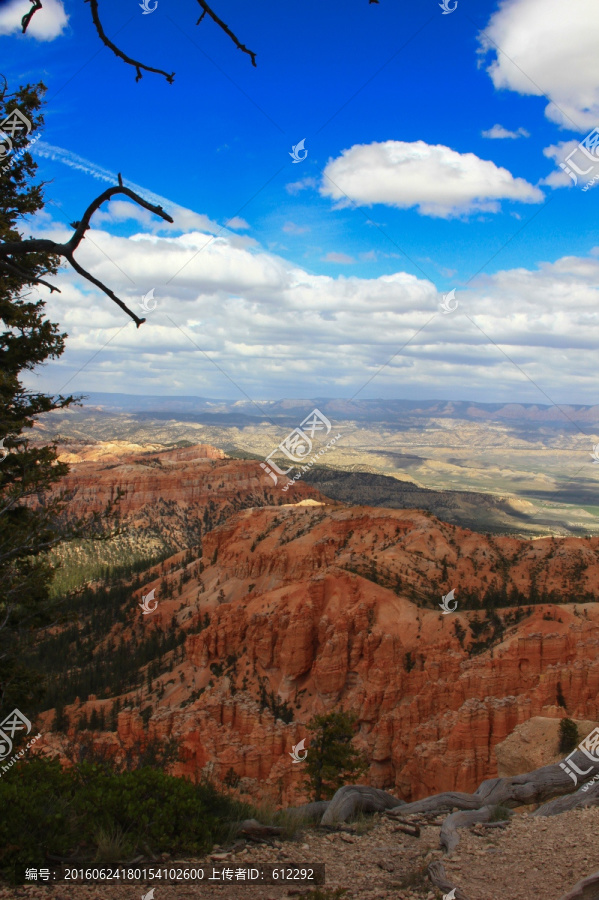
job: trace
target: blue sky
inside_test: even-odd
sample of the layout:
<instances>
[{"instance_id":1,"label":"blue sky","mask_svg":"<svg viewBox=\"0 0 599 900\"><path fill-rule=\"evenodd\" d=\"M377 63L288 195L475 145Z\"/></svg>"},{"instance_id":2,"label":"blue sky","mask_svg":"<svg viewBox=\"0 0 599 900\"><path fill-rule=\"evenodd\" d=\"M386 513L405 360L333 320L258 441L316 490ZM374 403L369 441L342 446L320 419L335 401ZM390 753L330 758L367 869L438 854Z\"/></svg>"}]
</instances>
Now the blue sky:
<instances>
[{"instance_id":1,"label":"blue sky","mask_svg":"<svg viewBox=\"0 0 599 900\"><path fill-rule=\"evenodd\" d=\"M153 288L157 305L140 331L102 294L65 269L60 278L63 295L48 297L48 309L70 334L67 352L31 382L46 389L101 390L262 398L286 396L351 396L375 375L359 396L429 397L594 403L599 269L596 191L576 189L557 165L599 121L599 10L587 0L574 0L567 8L557 0L459 1L455 11L444 16L436 0L409 4L397 0L248 4L233 0L212 6L257 57L257 68L207 17L198 27L199 4L161 0L153 13L144 16L136 0L99 9L105 31L123 51L149 65L177 73L173 84L149 72L136 84L134 71L99 43L87 3L46 0L23 37L13 26L30 4L17 0L0 5L0 53L10 85L43 79L48 88L45 127L34 151L51 205L31 228L62 235L117 171L145 196L158 195L176 220L174 229L120 201L104 208L81 252L82 262L137 311L140 297ZM454 289L459 309L443 314L443 294ZM308 155L294 165L289 151L303 138Z\"/></svg>"}]
</instances>

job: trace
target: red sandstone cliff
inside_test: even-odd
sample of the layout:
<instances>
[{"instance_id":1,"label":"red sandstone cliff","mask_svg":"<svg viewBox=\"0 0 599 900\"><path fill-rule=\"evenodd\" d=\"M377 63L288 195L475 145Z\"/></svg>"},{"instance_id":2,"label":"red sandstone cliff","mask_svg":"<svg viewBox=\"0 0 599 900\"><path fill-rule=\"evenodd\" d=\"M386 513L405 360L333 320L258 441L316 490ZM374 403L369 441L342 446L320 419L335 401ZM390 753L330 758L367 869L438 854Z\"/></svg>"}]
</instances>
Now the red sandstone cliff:
<instances>
[{"instance_id":1,"label":"red sandstone cliff","mask_svg":"<svg viewBox=\"0 0 599 900\"><path fill-rule=\"evenodd\" d=\"M186 638L183 661L157 678L142 700L153 705L149 734L177 737L183 757L173 771L191 775L202 771L220 781L230 768L242 778L238 789L256 797L268 792L280 804L300 800L301 766L293 765L287 752L306 732L304 724L314 713L342 706L359 712L358 741L370 758L370 783L395 791L408 800L446 789L471 790L483 779L497 774L493 747L531 716L559 717L566 712L557 705L560 690L571 717L599 719L599 611L594 603L535 606L516 624L512 610L499 610L506 624L503 635L483 631L491 646L474 656L469 623L483 613L460 610L446 617L433 605L452 587L459 605L461 591L484 590L506 572L511 586L528 588L534 573L538 589L556 590L564 597L595 589L599 581L599 539L545 539L528 542L507 538L490 538L442 523L418 511L285 505L240 510L203 538L202 574L196 561L183 567L183 553L148 573L145 589L157 588L158 611L143 617L133 596L130 624L113 628L112 639L158 627L169 628L173 613L183 629L192 630L207 612L210 626ZM109 743L117 755L143 737L142 718L133 707L119 714L117 735L96 735L96 741ZM261 478L258 464L216 460L212 476L212 498L223 479ZM294 721L287 725L258 703L259 678L293 709ZM174 599L160 599L161 581L178 582L184 567L194 574ZM142 495L143 463L134 462L142 471L133 496ZM74 722L80 712L77 704L66 709ZM49 735L47 745L59 747L61 736ZM134 706L134 693L121 700ZM113 700L101 701L108 711Z\"/></svg>"}]
</instances>

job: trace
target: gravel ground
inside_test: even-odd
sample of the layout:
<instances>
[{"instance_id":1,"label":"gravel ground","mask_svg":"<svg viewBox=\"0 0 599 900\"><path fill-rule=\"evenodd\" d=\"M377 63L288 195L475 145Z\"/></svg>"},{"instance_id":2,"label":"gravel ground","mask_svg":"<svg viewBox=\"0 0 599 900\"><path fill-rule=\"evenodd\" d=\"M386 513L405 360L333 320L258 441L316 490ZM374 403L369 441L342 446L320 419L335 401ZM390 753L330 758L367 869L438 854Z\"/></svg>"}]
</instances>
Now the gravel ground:
<instances>
[{"instance_id":1,"label":"gravel ground","mask_svg":"<svg viewBox=\"0 0 599 900\"><path fill-rule=\"evenodd\" d=\"M599 869L599 844L593 840L599 829L599 808L573 811L549 818L537 819L525 814L515 817L506 829L485 830L477 825L473 831L462 830L460 843L453 857L443 859L447 876L473 900L557 900L580 879ZM419 839L397 831L394 821L376 816L369 831L354 826L351 832L327 834L307 830L294 842L274 842L274 846L251 844L234 852L215 851L211 857L194 861L195 865L243 867L265 864L300 865L321 862L326 864L326 887L347 887L347 900L438 900L441 896L419 872L432 859L444 857L439 849L439 824L423 827ZM281 900L300 897L308 892L305 888L292 886L245 885L241 882L218 885L170 885L156 880L153 884L37 885L0 889L0 900L128 900L139 900L154 886L154 900L195 900L200 897L221 900ZM169 861L161 865L191 865L191 860Z\"/></svg>"}]
</instances>

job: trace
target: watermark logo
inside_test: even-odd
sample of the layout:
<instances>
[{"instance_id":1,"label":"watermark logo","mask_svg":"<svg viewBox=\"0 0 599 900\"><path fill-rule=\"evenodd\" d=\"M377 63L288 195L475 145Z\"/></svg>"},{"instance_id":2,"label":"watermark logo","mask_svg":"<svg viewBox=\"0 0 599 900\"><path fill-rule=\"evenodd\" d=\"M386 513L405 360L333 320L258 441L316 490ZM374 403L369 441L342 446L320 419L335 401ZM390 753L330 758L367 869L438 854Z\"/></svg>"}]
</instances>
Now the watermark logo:
<instances>
[{"instance_id":1,"label":"watermark logo","mask_svg":"<svg viewBox=\"0 0 599 900\"><path fill-rule=\"evenodd\" d=\"M12 740L17 732L24 731L29 734L32 727L31 723L16 707L0 724L0 760L5 759L11 753L13 746Z\"/></svg>"},{"instance_id":2,"label":"watermark logo","mask_svg":"<svg viewBox=\"0 0 599 900\"><path fill-rule=\"evenodd\" d=\"M458 1L459 0L455 0L453 8L449 6L449 0L442 0L444 1L438 5L443 11L443 15L451 13L457 9Z\"/></svg>"},{"instance_id":3,"label":"watermark logo","mask_svg":"<svg viewBox=\"0 0 599 900\"><path fill-rule=\"evenodd\" d=\"M305 739L302 739L300 742L292 747L292 752L288 753L292 758L292 763L298 763L303 762L307 757L308 753L308 749L305 748ZM300 755L303 750L304 756Z\"/></svg>"},{"instance_id":4,"label":"watermark logo","mask_svg":"<svg viewBox=\"0 0 599 900\"><path fill-rule=\"evenodd\" d=\"M592 779L581 787L581 791L585 792L588 791L591 786L599 780L599 774Z\"/></svg>"},{"instance_id":5,"label":"watermark logo","mask_svg":"<svg viewBox=\"0 0 599 900\"><path fill-rule=\"evenodd\" d=\"M299 143L292 147L292 152L288 154L292 157L293 164L298 163L306 159L308 152L304 147L305 139L304 137ZM303 156L299 155L301 151L305 151Z\"/></svg>"},{"instance_id":6,"label":"watermark logo","mask_svg":"<svg viewBox=\"0 0 599 900\"><path fill-rule=\"evenodd\" d=\"M582 140L566 158L564 162L559 165L573 181L575 187L578 183L578 176L588 176L599 164L599 127L596 127ZM577 162L571 158L579 152L587 159L578 158ZM577 163L586 166L589 161L593 164L583 170ZM587 190L592 182L591 180L583 190Z\"/></svg>"},{"instance_id":7,"label":"watermark logo","mask_svg":"<svg viewBox=\"0 0 599 900\"><path fill-rule=\"evenodd\" d=\"M455 289L452 289L451 291L443 295L443 301L440 305L443 310L443 314L447 314L455 311L458 307L458 302L455 298ZM451 305L452 301L454 301L455 305Z\"/></svg>"},{"instance_id":8,"label":"watermark logo","mask_svg":"<svg viewBox=\"0 0 599 900\"><path fill-rule=\"evenodd\" d=\"M340 433L334 438L311 459L307 466L299 466L312 452L313 442L316 432L324 432L323 436L327 436L333 427L330 421L319 409L314 409L301 423L299 427L295 428L260 465L273 480L274 485L278 485L278 475L287 476L294 467L301 471L281 490L286 491L315 463L316 459L328 450L341 437ZM282 470L271 458L277 453L282 453L295 464L290 466L287 470Z\"/></svg>"},{"instance_id":9,"label":"watermark logo","mask_svg":"<svg viewBox=\"0 0 599 900\"><path fill-rule=\"evenodd\" d=\"M455 588L446 595L442 595L442 601L439 605L443 611L443 615L451 613L456 611L458 603L455 599L455 605L453 608L449 605L452 600L454 600Z\"/></svg>"},{"instance_id":10,"label":"watermark logo","mask_svg":"<svg viewBox=\"0 0 599 900\"><path fill-rule=\"evenodd\" d=\"M143 11L142 15L149 14L156 10L158 4L158 0L155 0L155 5L152 7L149 6L149 0L143 0L143 2L139 4L140 7Z\"/></svg>"},{"instance_id":11,"label":"watermark logo","mask_svg":"<svg viewBox=\"0 0 599 900\"><path fill-rule=\"evenodd\" d=\"M141 900L154 900L154 888L152 888L148 893L142 896Z\"/></svg>"},{"instance_id":12,"label":"watermark logo","mask_svg":"<svg viewBox=\"0 0 599 900\"><path fill-rule=\"evenodd\" d=\"M453 888L448 894L444 894L442 900L455 900L456 888Z\"/></svg>"},{"instance_id":13,"label":"watermark logo","mask_svg":"<svg viewBox=\"0 0 599 900\"><path fill-rule=\"evenodd\" d=\"M147 294L143 296L139 306L144 312L151 312L156 309L157 302L154 298L154 287ZM152 306L151 301L154 301Z\"/></svg>"},{"instance_id":14,"label":"watermark logo","mask_svg":"<svg viewBox=\"0 0 599 900\"><path fill-rule=\"evenodd\" d=\"M599 762L599 755L596 754L599 749L599 727L596 727L584 740L579 743L578 747L567 756L565 762L560 762L559 765L572 779L575 785L579 784L577 777L573 770L579 775L583 776L589 774ZM582 752L594 765L585 771L583 771L569 758L578 751Z\"/></svg>"},{"instance_id":15,"label":"watermark logo","mask_svg":"<svg viewBox=\"0 0 599 900\"><path fill-rule=\"evenodd\" d=\"M154 607L150 607L150 603L155 600L155 589L153 589L146 595L142 595L142 601L139 605L143 611L143 615L149 614L155 611L158 605L158 601L156 599Z\"/></svg>"},{"instance_id":16,"label":"watermark logo","mask_svg":"<svg viewBox=\"0 0 599 900\"><path fill-rule=\"evenodd\" d=\"M30 133L32 128L32 123L17 107L13 111L0 122L0 161L8 156L12 151L13 146L12 139L19 133L25 130L26 135Z\"/></svg>"},{"instance_id":17,"label":"watermark logo","mask_svg":"<svg viewBox=\"0 0 599 900\"><path fill-rule=\"evenodd\" d=\"M2 438L0 441L0 462L5 460L9 453L9 449L4 447L4 440L7 438Z\"/></svg>"},{"instance_id":18,"label":"watermark logo","mask_svg":"<svg viewBox=\"0 0 599 900\"><path fill-rule=\"evenodd\" d=\"M591 455L593 459L594 463L599 463L599 443L598 443L593 446L593 453L589 455Z\"/></svg>"}]
</instances>

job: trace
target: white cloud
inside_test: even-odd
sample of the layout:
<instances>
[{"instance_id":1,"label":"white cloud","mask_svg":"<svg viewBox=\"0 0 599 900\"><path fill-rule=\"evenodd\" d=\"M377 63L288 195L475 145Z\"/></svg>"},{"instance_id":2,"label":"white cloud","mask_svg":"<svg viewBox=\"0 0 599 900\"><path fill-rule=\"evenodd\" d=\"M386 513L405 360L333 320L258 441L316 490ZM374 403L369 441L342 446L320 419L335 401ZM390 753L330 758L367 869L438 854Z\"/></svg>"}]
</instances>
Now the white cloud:
<instances>
[{"instance_id":1,"label":"white cloud","mask_svg":"<svg viewBox=\"0 0 599 900\"><path fill-rule=\"evenodd\" d=\"M337 264L352 264L356 262L354 258L344 253L340 252L328 252L323 258L322 256L323 261L330 262Z\"/></svg>"},{"instance_id":2,"label":"white cloud","mask_svg":"<svg viewBox=\"0 0 599 900\"><path fill-rule=\"evenodd\" d=\"M511 131L496 123L491 129L482 132L483 137L491 139L517 139L521 137L530 137L530 133L523 127L518 128L517 131Z\"/></svg>"},{"instance_id":3,"label":"white cloud","mask_svg":"<svg viewBox=\"0 0 599 900\"><path fill-rule=\"evenodd\" d=\"M228 220L226 224L228 228L236 230L246 230L250 228L250 226L247 221L240 217L236 216L229 220Z\"/></svg>"},{"instance_id":4,"label":"white cloud","mask_svg":"<svg viewBox=\"0 0 599 900\"><path fill-rule=\"evenodd\" d=\"M65 11L61 0L44 0L42 8L37 10L33 16L26 31L26 36L42 41L50 41L61 35L65 29L68 22L68 16ZM21 19L31 8L31 3L24 0L13 0L0 8L0 35L5 35L21 33Z\"/></svg>"},{"instance_id":5,"label":"white cloud","mask_svg":"<svg viewBox=\"0 0 599 900\"><path fill-rule=\"evenodd\" d=\"M596 402L596 347L599 322L599 257L566 257L531 270L517 268L479 279L463 290L457 287L458 310L448 316L441 313L442 294L432 283L401 271L376 278L314 275L279 256L257 249L233 245L233 234L216 238L199 230L178 236L141 233L125 238L94 228L77 253L80 262L138 312L140 297L153 287L157 307L138 331L132 323L119 331L128 319L109 299L66 267L53 280L63 290L59 296L39 287L51 316L69 335L64 356L48 363L38 375L31 376L36 388L57 391L74 374L69 391L106 390L145 393L184 393L235 398L243 396L220 370L251 397L310 396L350 396L375 375L364 396L444 396L548 402L541 392L490 342L490 338L557 402ZM39 234L64 240L69 230L42 219ZM482 334L462 313L468 313L489 337Z\"/></svg>"},{"instance_id":6,"label":"white cloud","mask_svg":"<svg viewBox=\"0 0 599 900\"><path fill-rule=\"evenodd\" d=\"M569 141L562 141L544 148L543 153L546 157L555 161L557 165L565 160L570 153L575 150L579 142L574 139ZM563 187L572 187L573 183L570 177L560 168L556 168L550 175L543 179L541 183L548 186L556 188Z\"/></svg>"},{"instance_id":7,"label":"white cloud","mask_svg":"<svg viewBox=\"0 0 599 900\"><path fill-rule=\"evenodd\" d=\"M286 189L288 193L294 195L308 188L317 188L317 182L315 178L311 177L306 177L296 182L286 184Z\"/></svg>"},{"instance_id":8,"label":"white cloud","mask_svg":"<svg viewBox=\"0 0 599 900\"><path fill-rule=\"evenodd\" d=\"M287 221L283 226L282 229L285 233L298 235L309 232L311 230L309 226L301 226L291 221Z\"/></svg>"},{"instance_id":9,"label":"white cloud","mask_svg":"<svg viewBox=\"0 0 599 900\"><path fill-rule=\"evenodd\" d=\"M500 208L499 200L508 199L528 203L537 203L543 200L542 192L521 178L515 178L509 171L471 153L462 154L442 145L429 145L422 141L413 142L388 141L364 145L355 145L327 164L324 171L320 192L344 205L352 201L367 205L378 203L404 208L416 207L421 214L433 217L449 218L478 211L497 212Z\"/></svg>"},{"instance_id":10,"label":"white cloud","mask_svg":"<svg viewBox=\"0 0 599 900\"><path fill-rule=\"evenodd\" d=\"M544 108L547 118L571 130L587 131L597 125L599 118L599 18L596 0L503 0L479 36L483 56L490 52L494 57L487 69L497 89L509 89L525 95L542 96L544 92L552 101Z\"/></svg>"}]
</instances>

